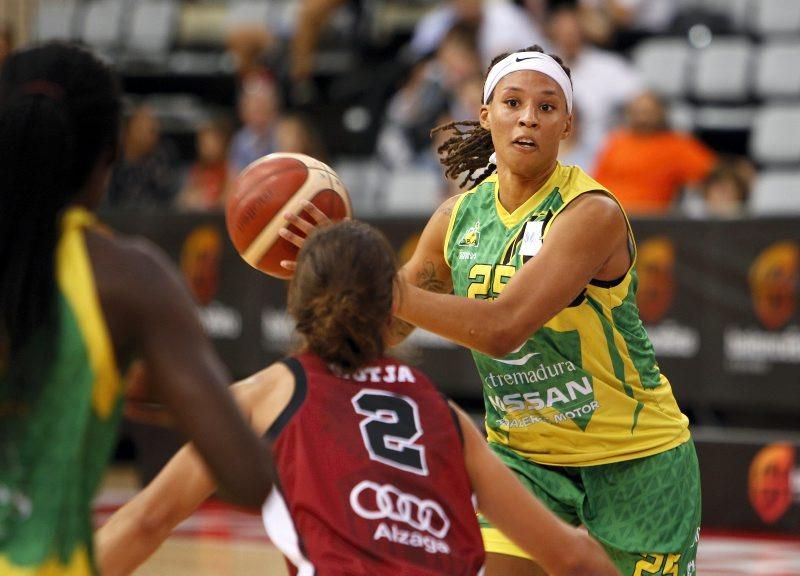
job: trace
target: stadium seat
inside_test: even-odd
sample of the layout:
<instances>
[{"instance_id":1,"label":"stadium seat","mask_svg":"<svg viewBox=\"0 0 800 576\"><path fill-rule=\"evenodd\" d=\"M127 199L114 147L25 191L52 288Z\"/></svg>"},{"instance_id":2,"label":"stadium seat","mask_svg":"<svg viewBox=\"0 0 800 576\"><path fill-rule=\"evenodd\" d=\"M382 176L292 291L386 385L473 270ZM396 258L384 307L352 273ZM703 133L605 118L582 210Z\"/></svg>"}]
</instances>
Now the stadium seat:
<instances>
[{"instance_id":1,"label":"stadium seat","mask_svg":"<svg viewBox=\"0 0 800 576\"><path fill-rule=\"evenodd\" d=\"M750 142L750 152L752 157L761 164L771 164L800 163L800 105L768 105L762 107L756 115Z\"/></svg>"},{"instance_id":2,"label":"stadium seat","mask_svg":"<svg viewBox=\"0 0 800 576\"><path fill-rule=\"evenodd\" d=\"M372 158L347 157L338 159L332 166L341 179L349 193L357 217L367 217L379 214L380 210L378 194L383 182L382 167Z\"/></svg>"},{"instance_id":3,"label":"stadium seat","mask_svg":"<svg viewBox=\"0 0 800 576\"><path fill-rule=\"evenodd\" d=\"M745 31L749 13L749 6L750 0L697 0L699 7L726 17L729 21L733 28L739 31Z\"/></svg>"},{"instance_id":4,"label":"stadium seat","mask_svg":"<svg viewBox=\"0 0 800 576\"><path fill-rule=\"evenodd\" d=\"M752 215L800 215L800 170L767 170L759 173L749 201L749 207Z\"/></svg>"},{"instance_id":5,"label":"stadium seat","mask_svg":"<svg viewBox=\"0 0 800 576\"><path fill-rule=\"evenodd\" d=\"M775 41L764 44L758 54L756 73L756 92L760 97L769 99L780 98L800 98L800 40L792 41Z\"/></svg>"},{"instance_id":6,"label":"stadium seat","mask_svg":"<svg viewBox=\"0 0 800 576\"><path fill-rule=\"evenodd\" d=\"M711 45L698 51L691 81L693 96L702 101L733 102L741 102L747 100L752 79L751 67L753 47L750 41L744 37L727 37L714 40Z\"/></svg>"},{"instance_id":7,"label":"stadium seat","mask_svg":"<svg viewBox=\"0 0 800 576\"><path fill-rule=\"evenodd\" d=\"M125 41L125 47L127 52L137 55L162 56L168 52L176 35L178 11L178 6L174 0L140 0L133 6L130 18L130 26Z\"/></svg>"},{"instance_id":8,"label":"stadium seat","mask_svg":"<svg viewBox=\"0 0 800 576\"><path fill-rule=\"evenodd\" d=\"M800 3L796 0L751 0L751 19L753 32L766 36L780 34L800 34Z\"/></svg>"},{"instance_id":9,"label":"stadium seat","mask_svg":"<svg viewBox=\"0 0 800 576\"><path fill-rule=\"evenodd\" d=\"M229 3L228 12L226 16L226 25L228 28L243 24L261 25L266 28L268 27L268 18L271 10L269 2L254 0L236 0Z\"/></svg>"},{"instance_id":10,"label":"stadium seat","mask_svg":"<svg viewBox=\"0 0 800 576\"><path fill-rule=\"evenodd\" d=\"M633 53L633 61L636 67L640 71L649 87L662 96L673 98L680 97L685 93L689 69L689 62L691 49L687 42L681 39L653 38L641 42L635 49Z\"/></svg>"},{"instance_id":11,"label":"stadium seat","mask_svg":"<svg viewBox=\"0 0 800 576\"><path fill-rule=\"evenodd\" d=\"M55 39L67 40L76 38L76 23L78 11L78 6L76 0L41 0L34 21L32 36L40 41L57 40Z\"/></svg>"},{"instance_id":12,"label":"stadium seat","mask_svg":"<svg viewBox=\"0 0 800 576\"><path fill-rule=\"evenodd\" d=\"M182 49L219 49L225 44L225 24L228 12L228 5L213 3L188 3L182 2L180 9L177 44Z\"/></svg>"},{"instance_id":13,"label":"stadium seat","mask_svg":"<svg viewBox=\"0 0 800 576\"><path fill-rule=\"evenodd\" d=\"M126 0L94 0L85 4L83 11L82 23L79 37L86 43L105 53L113 53L121 44L122 25L126 15Z\"/></svg>"},{"instance_id":14,"label":"stadium seat","mask_svg":"<svg viewBox=\"0 0 800 576\"><path fill-rule=\"evenodd\" d=\"M426 169L410 169L392 171L382 188L383 197L379 198L385 214L403 216L428 216L437 208L441 201L440 191L445 184L444 178L434 170Z\"/></svg>"},{"instance_id":15,"label":"stadium seat","mask_svg":"<svg viewBox=\"0 0 800 576\"><path fill-rule=\"evenodd\" d=\"M696 112L693 106L683 101L674 101L669 103L669 107L667 115L669 124L672 129L682 132L690 133L694 131L696 120Z\"/></svg>"}]
</instances>

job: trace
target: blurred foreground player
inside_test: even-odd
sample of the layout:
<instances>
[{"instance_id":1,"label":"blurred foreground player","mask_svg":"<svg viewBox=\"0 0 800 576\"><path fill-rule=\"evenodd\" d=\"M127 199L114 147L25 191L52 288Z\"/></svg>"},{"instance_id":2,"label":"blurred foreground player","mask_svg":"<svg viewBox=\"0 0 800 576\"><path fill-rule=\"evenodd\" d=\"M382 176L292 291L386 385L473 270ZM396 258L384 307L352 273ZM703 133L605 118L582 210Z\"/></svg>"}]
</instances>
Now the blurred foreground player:
<instances>
[{"instance_id":1,"label":"blurred foreground player","mask_svg":"<svg viewBox=\"0 0 800 576\"><path fill-rule=\"evenodd\" d=\"M564 523L526 492L504 465L490 451L469 418L445 400L424 374L384 355L384 337L390 329L396 270L393 252L385 238L366 224L347 221L315 231L301 250L289 292L289 309L305 342L301 352L267 368L235 386L235 394L255 429L272 437L277 471L276 486L262 510L267 533L301 575L478 575L484 561L483 545L471 499L474 490L482 511L524 549L537 556L553 575L610 576L617 573L599 545L584 533ZM189 445L175 456L156 479L97 532L99 564L106 576L128 574L161 544L170 531L214 491L214 483Z\"/></svg>"},{"instance_id":2,"label":"blurred foreground player","mask_svg":"<svg viewBox=\"0 0 800 576\"><path fill-rule=\"evenodd\" d=\"M121 100L114 72L89 52L73 45L53 43L11 54L0 72L0 371L0 575L94 575L90 503L114 444L124 399L120 371L136 356L145 361L153 393L171 410L180 430L193 440L223 488L238 503L259 507L272 485L267 449L246 425L226 389L227 375L200 326L190 297L167 259L150 244L113 235L99 226L92 212L103 198L118 148Z\"/></svg>"}]
</instances>

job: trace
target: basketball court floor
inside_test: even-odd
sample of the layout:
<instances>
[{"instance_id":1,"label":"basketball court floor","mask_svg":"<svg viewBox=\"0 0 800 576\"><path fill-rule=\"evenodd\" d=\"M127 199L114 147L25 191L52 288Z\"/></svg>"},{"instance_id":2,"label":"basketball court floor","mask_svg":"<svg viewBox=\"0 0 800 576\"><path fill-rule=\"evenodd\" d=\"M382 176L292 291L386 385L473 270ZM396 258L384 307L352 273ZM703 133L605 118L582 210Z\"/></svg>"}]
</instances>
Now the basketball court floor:
<instances>
[{"instance_id":1,"label":"basketball court floor","mask_svg":"<svg viewBox=\"0 0 800 576\"><path fill-rule=\"evenodd\" d=\"M136 576L284 576L288 574L281 556L269 541L264 531L260 516L243 512L215 502L207 502L196 514L179 526L172 536L151 559L136 572ZM758 535L730 534L703 532L698 555L697 576L800 576L800 537L768 538ZM116 469L110 472L104 488L95 504L95 523L101 524L136 491L132 471Z\"/></svg>"}]
</instances>

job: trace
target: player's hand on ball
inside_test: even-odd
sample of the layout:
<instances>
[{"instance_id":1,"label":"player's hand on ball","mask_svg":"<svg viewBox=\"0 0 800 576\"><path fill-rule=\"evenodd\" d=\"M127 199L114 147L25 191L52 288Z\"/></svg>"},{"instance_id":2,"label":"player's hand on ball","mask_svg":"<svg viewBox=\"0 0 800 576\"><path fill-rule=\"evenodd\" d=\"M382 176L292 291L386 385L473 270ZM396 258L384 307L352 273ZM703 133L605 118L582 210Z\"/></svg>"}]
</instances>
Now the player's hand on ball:
<instances>
[{"instance_id":1,"label":"player's hand on ball","mask_svg":"<svg viewBox=\"0 0 800 576\"><path fill-rule=\"evenodd\" d=\"M284 218L287 223L292 225L301 231L303 235L297 234L293 232L286 226L282 227L279 231L280 236L298 248L302 248L306 238L317 228L329 225L333 222L326 214L309 201L304 201L302 205L304 212L314 221L311 222L295 214L288 212L284 213ZM280 266L293 273L296 268L296 261L292 260L281 260Z\"/></svg>"}]
</instances>

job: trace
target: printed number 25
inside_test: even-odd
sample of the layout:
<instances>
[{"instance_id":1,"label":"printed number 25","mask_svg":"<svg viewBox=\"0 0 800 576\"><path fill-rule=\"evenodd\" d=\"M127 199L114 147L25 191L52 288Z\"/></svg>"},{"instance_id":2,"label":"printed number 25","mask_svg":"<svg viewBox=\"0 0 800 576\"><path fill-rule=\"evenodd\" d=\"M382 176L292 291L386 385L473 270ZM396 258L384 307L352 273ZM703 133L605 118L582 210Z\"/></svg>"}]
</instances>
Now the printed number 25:
<instances>
[{"instance_id":1,"label":"printed number 25","mask_svg":"<svg viewBox=\"0 0 800 576\"><path fill-rule=\"evenodd\" d=\"M649 554L637 562L633 576L655 575L668 576L679 576L679 568L680 554L670 554L666 555L660 554Z\"/></svg>"},{"instance_id":2,"label":"printed number 25","mask_svg":"<svg viewBox=\"0 0 800 576\"><path fill-rule=\"evenodd\" d=\"M429 475L425 455L425 446L414 444L422 435L418 407L415 401L408 397L381 390L363 389L351 400L356 413L366 416L360 423L361 435L371 459L396 468L424 476Z\"/></svg>"},{"instance_id":3,"label":"printed number 25","mask_svg":"<svg viewBox=\"0 0 800 576\"><path fill-rule=\"evenodd\" d=\"M493 266L486 264L474 264L467 275L472 282L469 286L467 296L470 298L493 299L499 296L502 292L506 284L515 273L517 269L513 266L500 264Z\"/></svg>"}]
</instances>

